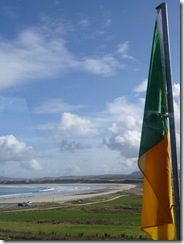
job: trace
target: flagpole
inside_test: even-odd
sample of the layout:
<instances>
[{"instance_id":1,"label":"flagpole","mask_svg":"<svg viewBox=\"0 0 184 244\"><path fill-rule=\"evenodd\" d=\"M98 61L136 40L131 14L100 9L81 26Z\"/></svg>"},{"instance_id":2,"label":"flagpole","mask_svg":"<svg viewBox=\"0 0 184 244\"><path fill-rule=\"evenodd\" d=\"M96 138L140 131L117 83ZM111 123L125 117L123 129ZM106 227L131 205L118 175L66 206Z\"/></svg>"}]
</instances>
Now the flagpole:
<instances>
[{"instance_id":1,"label":"flagpole","mask_svg":"<svg viewBox=\"0 0 184 244\"><path fill-rule=\"evenodd\" d=\"M162 18L163 38L164 45L165 61L166 78L167 86L168 109L169 115L170 136L171 152L172 165L173 173L173 184L174 188L175 208L175 215L176 229L177 239L179 240L181 239L180 234L180 206L178 176L177 160L176 147L175 127L174 116L173 98L172 87L171 71L170 56L169 40L168 35L168 24L167 11L167 7L166 3L163 3L156 7L157 11L161 10Z\"/></svg>"}]
</instances>

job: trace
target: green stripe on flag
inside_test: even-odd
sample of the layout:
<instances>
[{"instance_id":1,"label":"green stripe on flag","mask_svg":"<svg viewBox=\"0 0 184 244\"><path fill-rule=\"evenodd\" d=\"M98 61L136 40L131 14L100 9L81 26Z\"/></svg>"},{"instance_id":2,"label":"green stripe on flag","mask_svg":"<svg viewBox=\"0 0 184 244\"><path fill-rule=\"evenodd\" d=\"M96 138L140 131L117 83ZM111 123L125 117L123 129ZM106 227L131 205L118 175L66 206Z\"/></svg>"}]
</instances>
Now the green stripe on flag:
<instances>
[{"instance_id":1,"label":"green stripe on flag","mask_svg":"<svg viewBox=\"0 0 184 244\"><path fill-rule=\"evenodd\" d=\"M146 98L144 114L142 132L140 149L139 153L139 157L151 148L162 140L165 133L168 129L166 114L166 99L165 88L164 73L163 71L161 51L159 37L159 32L157 23L156 22L154 33L152 48L152 52L151 56L149 73Z\"/></svg>"}]
</instances>

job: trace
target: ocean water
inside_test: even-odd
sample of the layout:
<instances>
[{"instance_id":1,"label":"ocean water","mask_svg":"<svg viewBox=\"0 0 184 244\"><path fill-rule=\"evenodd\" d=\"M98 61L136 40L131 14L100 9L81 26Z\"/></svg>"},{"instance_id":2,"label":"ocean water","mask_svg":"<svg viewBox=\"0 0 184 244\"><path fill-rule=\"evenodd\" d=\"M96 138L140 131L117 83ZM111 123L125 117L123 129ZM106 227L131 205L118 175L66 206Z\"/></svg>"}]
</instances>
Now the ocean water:
<instances>
[{"instance_id":1,"label":"ocean water","mask_svg":"<svg viewBox=\"0 0 184 244\"><path fill-rule=\"evenodd\" d=\"M21 197L49 195L56 194L79 192L87 192L97 190L101 190L106 188L105 186L85 185L0 185L0 199L17 198Z\"/></svg>"}]
</instances>

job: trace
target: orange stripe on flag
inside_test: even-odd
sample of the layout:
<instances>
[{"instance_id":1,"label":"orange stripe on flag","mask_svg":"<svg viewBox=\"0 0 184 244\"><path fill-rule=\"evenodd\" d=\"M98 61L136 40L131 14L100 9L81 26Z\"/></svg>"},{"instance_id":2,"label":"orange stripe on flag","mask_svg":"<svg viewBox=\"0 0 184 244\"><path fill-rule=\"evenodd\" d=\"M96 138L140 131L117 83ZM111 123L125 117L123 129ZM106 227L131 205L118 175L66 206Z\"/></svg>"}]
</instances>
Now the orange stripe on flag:
<instances>
[{"instance_id":1,"label":"orange stripe on flag","mask_svg":"<svg viewBox=\"0 0 184 244\"><path fill-rule=\"evenodd\" d=\"M175 239L175 232L173 212L173 202L171 182L171 173L170 158L168 138L168 132L166 132L162 141L157 144L140 157L138 163L139 167L144 175L144 189L143 196L142 211L141 230L146 232L155 240L171 240Z\"/></svg>"}]
</instances>

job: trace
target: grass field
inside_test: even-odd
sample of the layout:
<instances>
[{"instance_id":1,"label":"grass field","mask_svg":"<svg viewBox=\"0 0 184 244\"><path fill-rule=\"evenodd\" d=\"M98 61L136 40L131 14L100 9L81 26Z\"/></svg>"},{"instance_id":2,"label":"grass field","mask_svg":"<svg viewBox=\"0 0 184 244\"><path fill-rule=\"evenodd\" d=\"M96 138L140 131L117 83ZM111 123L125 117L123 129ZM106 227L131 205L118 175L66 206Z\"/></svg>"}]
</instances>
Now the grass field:
<instances>
[{"instance_id":1,"label":"grass field","mask_svg":"<svg viewBox=\"0 0 184 244\"><path fill-rule=\"evenodd\" d=\"M140 230L141 212L142 192L142 188L138 186L136 188L129 190L103 196L96 198L92 198L84 200L79 200L63 204L55 203L50 203L19 209L17 208L5 210L1 210L0 227L0 239L5 240L147 240L150 238Z\"/></svg>"}]
</instances>

